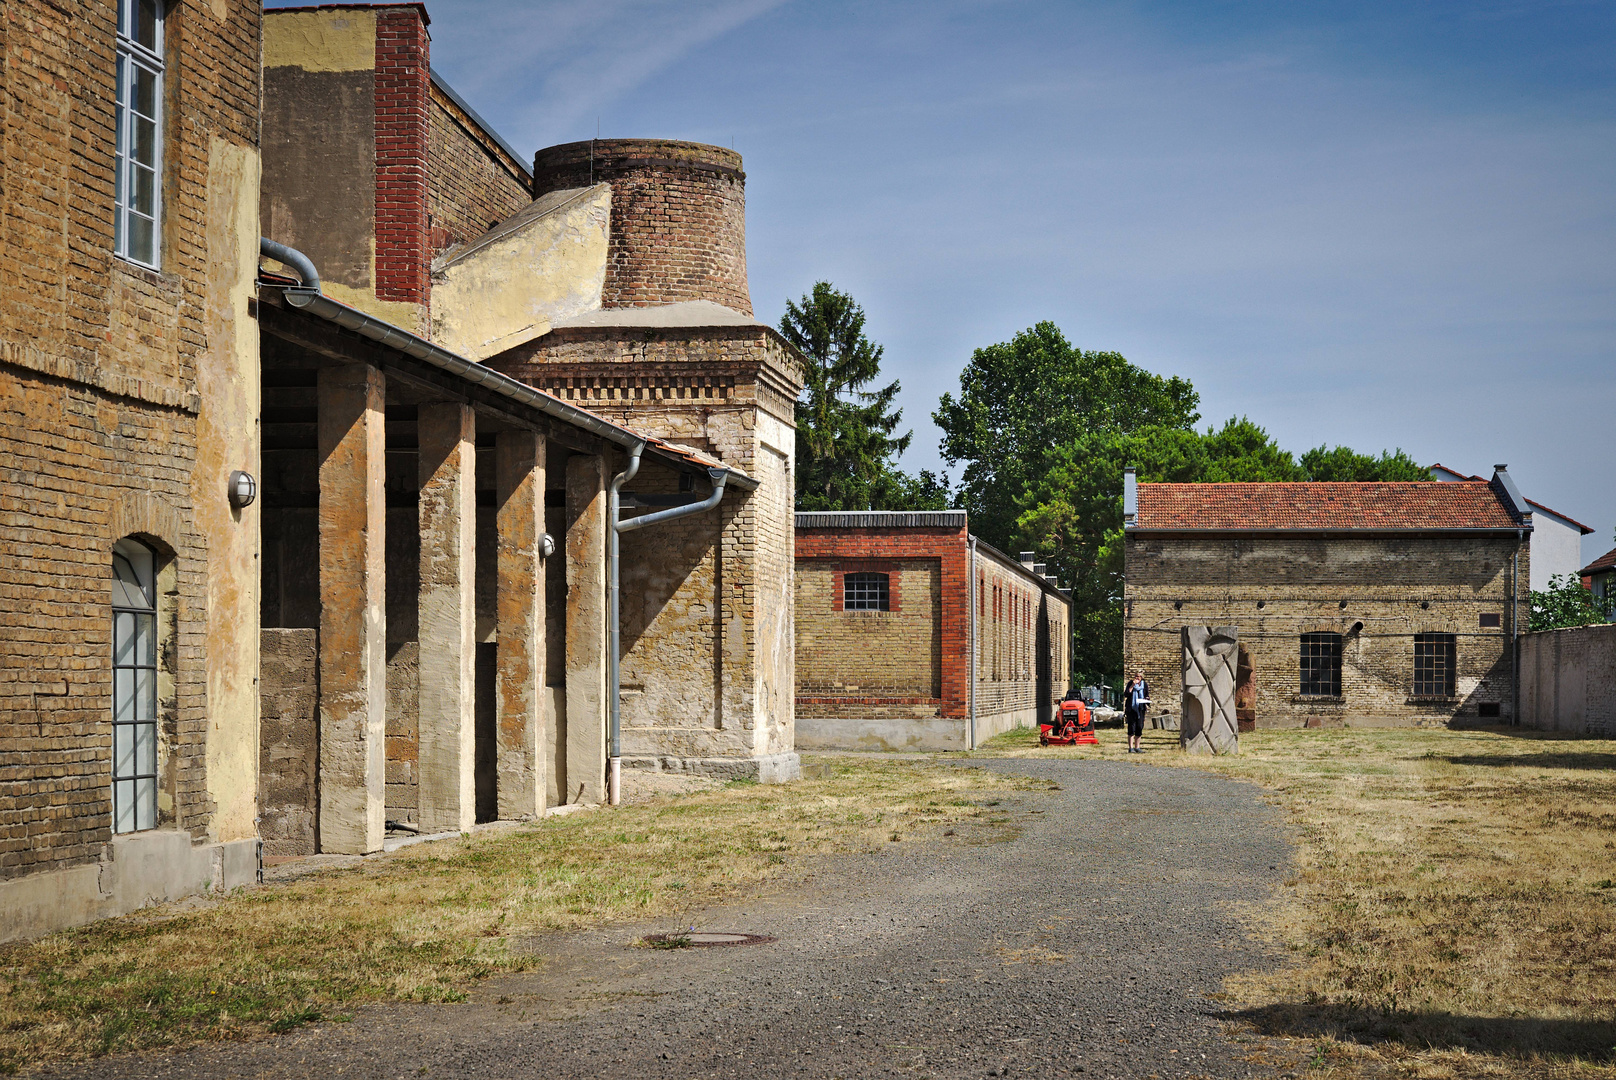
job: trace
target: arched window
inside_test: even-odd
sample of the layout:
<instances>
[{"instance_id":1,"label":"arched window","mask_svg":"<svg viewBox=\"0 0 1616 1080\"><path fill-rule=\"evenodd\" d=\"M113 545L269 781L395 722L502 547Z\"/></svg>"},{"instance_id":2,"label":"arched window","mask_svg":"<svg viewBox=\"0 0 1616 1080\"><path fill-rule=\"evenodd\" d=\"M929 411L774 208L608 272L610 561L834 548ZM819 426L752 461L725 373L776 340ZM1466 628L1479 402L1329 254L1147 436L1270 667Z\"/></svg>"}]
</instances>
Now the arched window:
<instances>
[{"instance_id":1,"label":"arched window","mask_svg":"<svg viewBox=\"0 0 1616 1080\"><path fill-rule=\"evenodd\" d=\"M112 766L113 832L122 833L154 828L157 820L157 678L156 561L153 551L137 541L125 539L114 544L112 560L113 745Z\"/></svg>"},{"instance_id":2,"label":"arched window","mask_svg":"<svg viewBox=\"0 0 1616 1080\"><path fill-rule=\"evenodd\" d=\"M884 573L863 572L845 574L844 579L843 609L848 611L857 610L890 610L889 576Z\"/></svg>"}]
</instances>

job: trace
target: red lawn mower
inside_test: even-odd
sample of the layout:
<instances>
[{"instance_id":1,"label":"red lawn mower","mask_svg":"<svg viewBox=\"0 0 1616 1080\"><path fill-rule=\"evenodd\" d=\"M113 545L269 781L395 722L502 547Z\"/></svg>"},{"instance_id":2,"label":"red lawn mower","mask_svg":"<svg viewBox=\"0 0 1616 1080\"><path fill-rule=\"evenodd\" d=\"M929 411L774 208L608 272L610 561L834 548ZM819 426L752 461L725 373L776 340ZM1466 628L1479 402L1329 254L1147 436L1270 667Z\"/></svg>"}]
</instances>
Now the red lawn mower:
<instances>
[{"instance_id":1,"label":"red lawn mower","mask_svg":"<svg viewBox=\"0 0 1616 1080\"><path fill-rule=\"evenodd\" d=\"M1040 746L1061 745L1098 744L1098 739L1094 729L1093 717L1085 702L1074 696L1061 701L1057 714L1051 721L1040 723Z\"/></svg>"}]
</instances>

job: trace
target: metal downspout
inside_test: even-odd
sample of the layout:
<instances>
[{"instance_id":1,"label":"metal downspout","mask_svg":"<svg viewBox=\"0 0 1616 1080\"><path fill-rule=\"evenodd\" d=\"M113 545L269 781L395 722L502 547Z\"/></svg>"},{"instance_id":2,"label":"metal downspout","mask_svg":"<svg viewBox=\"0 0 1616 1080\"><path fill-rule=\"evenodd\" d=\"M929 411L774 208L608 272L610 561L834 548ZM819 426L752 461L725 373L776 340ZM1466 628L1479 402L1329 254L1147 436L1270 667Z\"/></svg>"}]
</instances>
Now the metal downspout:
<instances>
[{"instance_id":1,"label":"metal downspout","mask_svg":"<svg viewBox=\"0 0 1616 1080\"><path fill-rule=\"evenodd\" d=\"M1523 530L1517 529L1517 545L1512 556L1511 589L1511 644L1512 680L1512 726L1521 726L1520 707L1518 637L1519 595L1518 567L1520 547L1524 534Z\"/></svg>"},{"instance_id":2,"label":"metal downspout","mask_svg":"<svg viewBox=\"0 0 1616 1080\"><path fill-rule=\"evenodd\" d=\"M608 600L609 613L608 676L610 746L608 785L608 803L614 806L620 804L621 776L620 593L619 534L702 512L717 506L722 499L729 475L728 469L708 469L713 491L701 502L640 515L626 520L621 518L620 494L622 487L637 474L646 443L642 441L629 448L629 462L624 471L613 477L608 492Z\"/></svg>"},{"instance_id":3,"label":"metal downspout","mask_svg":"<svg viewBox=\"0 0 1616 1080\"><path fill-rule=\"evenodd\" d=\"M969 635L967 670L968 686L968 749L973 750L977 748L976 699L977 663L977 589L976 573L977 540L973 535L969 541L967 599L969 614Z\"/></svg>"},{"instance_id":4,"label":"metal downspout","mask_svg":"<svg viewBox=\"0 0 1616 1080\"><path fill-rule=\"evenodd\" d=\"M620 642L619 549L620 493L622 486L637 474L646 443L640 442L629 449L627 468L613 477L608 493L608 667L610 751L609 755L608 804L614 806L620 803L621 741L620 694Z\"/></svg>"}]
</instances>

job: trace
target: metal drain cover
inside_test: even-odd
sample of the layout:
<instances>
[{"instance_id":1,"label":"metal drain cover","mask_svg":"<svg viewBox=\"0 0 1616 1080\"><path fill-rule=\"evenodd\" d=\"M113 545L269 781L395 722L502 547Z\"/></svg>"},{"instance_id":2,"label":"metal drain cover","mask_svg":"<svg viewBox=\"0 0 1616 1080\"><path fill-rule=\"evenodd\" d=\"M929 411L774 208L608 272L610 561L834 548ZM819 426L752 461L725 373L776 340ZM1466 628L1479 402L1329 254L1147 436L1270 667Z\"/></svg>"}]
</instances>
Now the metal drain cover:
<instances>
[{"instance_id":1,"label":"metal drain cover","mask_svg":"<svg viewBox=\"0 0 1616 1080\"><path fill-rule=\"evenodd\" d=\"M646 944L668 948L693 947L720 947L770 943L776 941L776 937L734 932L690 932L683 934L666 934L648 935L643 939Z\"/></svg>"}]
</instances>

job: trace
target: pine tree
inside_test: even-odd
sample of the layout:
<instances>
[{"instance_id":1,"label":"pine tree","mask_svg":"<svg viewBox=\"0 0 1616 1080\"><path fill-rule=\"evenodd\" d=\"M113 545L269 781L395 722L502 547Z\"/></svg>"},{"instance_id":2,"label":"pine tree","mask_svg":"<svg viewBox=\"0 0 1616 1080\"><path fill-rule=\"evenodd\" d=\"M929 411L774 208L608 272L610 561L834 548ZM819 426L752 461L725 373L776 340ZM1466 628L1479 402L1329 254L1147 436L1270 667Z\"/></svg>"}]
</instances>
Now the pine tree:
<instances>
[{"instance_id":1,"label":"pine tree","mask_svg":"<svg viewBox=\"0 0 1616 1080\"><path fill-rule=\"evenodd\" d=\"M878 378L883 349L864 335L866 316L861 306L827 282L817 282L800 303L788 301L778 329L807 359L804 391L796 406L797 440L796 506L802 510L859 510L871 508L873 500L889 501L891 494L906 492L913 483L896 470L894 461L910 444L912 433L895 436L902 414L891 406L901 387L897 380L880 389L865 389Z\"/></svg>"}]
</instances>

